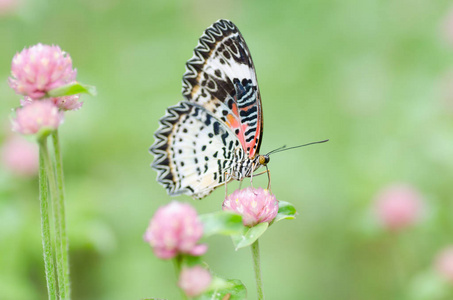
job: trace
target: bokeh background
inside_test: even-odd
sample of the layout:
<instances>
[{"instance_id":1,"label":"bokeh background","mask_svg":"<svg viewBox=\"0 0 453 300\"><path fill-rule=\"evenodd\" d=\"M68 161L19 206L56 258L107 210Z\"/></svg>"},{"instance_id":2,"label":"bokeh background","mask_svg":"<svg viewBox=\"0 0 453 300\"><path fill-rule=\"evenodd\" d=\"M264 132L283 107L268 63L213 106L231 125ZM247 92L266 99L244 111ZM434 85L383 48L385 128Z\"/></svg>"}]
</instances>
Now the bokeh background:
<instances>
[{"instance_id":1,"label":"bokeh background","mask_svg":"<svg viewBox=\"0 0 453 300\"><path fill-rule=\"evenodd\" d=\"M439 267L438 253L453 243L453 120L453 5L447 0L282 1L174 0L143 1L95 0L64 1L50 0L0 0L0 142L5 145L11 136L8 119L12 108L19 106L19 98L7 85L12 57L24 48L38 43L57 44L71 55L80 81L98 86L98 97L83 96L84 105L81 110L67 113L65 123L60 129L64 158L73 299L108 299L179 298L172 262L157 259L142 238L149 221L157 208L172 200L155 180L156 174L149 166L152 160L148 150L165 108L181 100L181 80L185 64L204 29L219 18L231 19L240 28L253 55L261 90L264 113L264 140L261 148L264 153L283 145L294 145L330 138L328 143L276 154L271 157L272 189L278 199L293 202L299 213L297 220L281 222L270 228L260 240L265 293L269 299L452 299L453 279L448 277L449 266ZM0 172L0 299L46 299L40 230L37 176L18 174L3 162ZM218 275L242 280L248 288L249 299L256 298L250 250L244 248L236 252L228 238L214 237L208 240L209 250L204 259ZM402 185L419 204L418 215L398 230L386 228L376 213L376 203L388 190ZM200 202L184 196L177 198L195 206L200 214L220 210L224 191L220 189ZM256 185L266 186L267 178L256 178Z\"/></svg>"}]
</instances>

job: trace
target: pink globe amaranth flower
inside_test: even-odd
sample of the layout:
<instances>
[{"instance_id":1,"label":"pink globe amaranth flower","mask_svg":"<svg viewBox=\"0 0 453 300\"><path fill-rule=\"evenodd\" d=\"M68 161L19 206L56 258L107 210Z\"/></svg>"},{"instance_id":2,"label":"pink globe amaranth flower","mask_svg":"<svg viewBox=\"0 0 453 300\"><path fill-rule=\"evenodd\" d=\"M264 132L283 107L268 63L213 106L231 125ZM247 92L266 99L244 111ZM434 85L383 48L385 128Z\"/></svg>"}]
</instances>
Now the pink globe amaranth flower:
<instances>
[{"instance_id":1,"label":"pink globe amaranth flower","mask_svg":"<svg viewBox=\"0 0 453 300\"><path fill-rule=\"evenodd\" d=\"M278 201L275 196L265 189L259 188L257 189L249 187L244 189L235 191L226 198L222 206L224 210L234 212L242 216L244 226L254 226L259 223L270 222L275 218L278 212Z\"/></svg>"},{"instance_id":2,"label":"pink globe amaranth flower","mask_svg":"<svg viewBox=\"0 0 453 300\"><path fill-rule=\"evenodd\" d=\"M377 196L375 200L375 208L378 219L383 226L391 230L399 230L410 226L418 222L422 215L423 209L423 202L422 197L418 191L410 185L400 184L395 184L397 185L390 186L382 190Z\"/></svg>"},{"instance_id":3,"label":"pink globe amaranth flower","mask_svg":"<svg viewBox=\"0 0 453 300\"><path fill-rule=\"evenodd\" d=\"M58 108L65 111L72 110L77 110L81 108L83 104L83 102L79 102L80 94L74 95L48 98L48 100L52 101ZM31 97L25 96L20 102L21 106L25 106L30 104L35 101L40 101L45 100L47 99L39 99L41 100L32 99Z\"/></svg>"},{"instance_id":4,"label":"pink globe amaranth flower","mask_svg":"<svg viewBox=\"0 0 453 300\"><path fill-rule=\"evenodd\" d=\"M59 111L58 107L50 100L42 100L40 101L35 101L23 107L16 110L16 118L12 120L12 126L13 130L22 134L28 135L37 133L43 129L53 130L57 129L63 120L63 113Z\"/></svg>"},{"instance_id":5,"label":"pink globe amaranth flower","mask_svg":"<svg viewBox=\"0 0 453 300\"><path fill-rule=\"evenodd\" d=\"M76 74L76 70L72 69L72 62L71 57L64 52L57 46L53 46L39 44L25 49L15 55L12 61L12 67L11 71L12 77L9 78L9 85L19 94L28 96L34 99L38 99L43 97L49 91L75 81Z\"/></svg>"},{"instance_id":6,"label":"pink globe amaranth flower","mask_svg":"<svg viewBox=\"0 0 453 300\"><path fill-rule=\"evenodd\" d=\"M439 274L444 278L451 283L453 283L453 245L444 249L439 253L437 255L435 259L435 268L438 273Z\"/></svg>"},{"instance_id":7,"label":"pink globe amaranth flower","mask_svg":"<svg viewBox=\"0 0 453 300\"><path fill-rule=\"evenodd\" d=\"M197 244L203 234L203 226L198 217L196 210L190 205L174 201L169 204L161 207L157 210L148 227L144 236L144 240L150 244L156 256L162 259L169 259L181 254L188 254L194 256L198 256L204 254L207 250L207 245L202 244L197 246Z\"/></svg>"},{"instance_id":8,"label":"pink globe amaranth flower","mask_svg":"<svg viewBox=\"0 0 453 300\"><path fill-rule=\"evenodd\" d=\"M210 285L212 281L212 277L209 271L205 269L200 266L196 266L192 267L184 267L181 272L179 278L178 285L184 292L188 297L195 297L200 295L207 290Z\"/></svg>"},{"instance_id":9,"label":"pink globe amaranth flower","mask_svg":"<svg viewBox=\"0 0 453 300\"><path fill-rule=\"evenodd\" d=\"M23 138L16 136L12 136L6 140L1 149L0 152L2 164L9 170L13 173L19 176L28 177L36 175L38 171L39 167L39 156L38 147L36 143L32 143Z\"/></svg>"}]
</instances>

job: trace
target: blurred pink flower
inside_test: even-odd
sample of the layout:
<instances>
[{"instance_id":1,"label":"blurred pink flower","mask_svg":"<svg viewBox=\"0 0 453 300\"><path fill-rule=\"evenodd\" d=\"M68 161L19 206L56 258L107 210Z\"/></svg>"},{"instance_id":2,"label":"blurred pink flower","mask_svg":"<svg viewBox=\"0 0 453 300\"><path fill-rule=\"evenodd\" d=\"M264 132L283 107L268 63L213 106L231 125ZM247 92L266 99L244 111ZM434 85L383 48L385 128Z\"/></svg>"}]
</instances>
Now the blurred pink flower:
<instances>
[{"instance_id":1,"label":"blurred pink flower","mask_svg":"<svg viewBox=\"0 0 453 300\"><path fill-rule=\"evenodd\" d=\"M242 216L244 226L254 226L259 223L270 222L275 218L278 212L278 201L274 195L267 190L260 188L257 189L249 187L244 189L235 191L226 198L223 204L223 210L234 212Z\"/></svg>"},{"instance_id":2,"label":"blurred pink flower","mask_svg":"<svg viewBox=\"0 0 453 300\"><path fill-rule=\"evenodd\" d=\"M144 240L150 244L153 249L156 256L162 259L169 259L174 257L179 254L187 254L197 256L204 254L207 250L207 245L202 244L197 246L197 244L203 234L203 226L199 219L196 211L192 206L174 201L169 204L161 207L157 210L151 221L144 235Z\"/></svg>"},{"instance_id":3,"label":"blurred pink flower","mask_svg":"<svg viewBox=\"0 0 453 300\"><path fill-rule=\"evenodd\" d=\"M184 292L188 297L194 297L198 296L208 289L211 283L212 279L210 272L200 266L196 266L192 267L184 267L181 272L179 278L178 285Z\"/></svg>"},{"instance_id":4,"label":"blurred pink flower","mask_svg":"<svg viewBox=\"0 0 453 300\"><path fill-rule=\"evenodd\" d=\"M20 2L19 0L0 0L0 16L6 15L11 13L15 11L19 8Z\"/></svg>"},{"instance_id":5,"label":"blurred pink flower","mask_svg":"<svg viewBox=\"0 0 453 300\"><path fill-rule=\"evenodd\" d=\"M449 246L441 251L436 257L435 262L435 268L438 273L447 280L452 283L453 283L453 246Z\"/></svg>"},{"instance_id":6,"label":"blurred pink flower","mask_svg":"<svg viewBox=\"0 0 453 300\"><path fill-rule=\"evenodd\" d=\"M72 69L72 62L71 57L61 50L59 46L53 46L39 44L25 49L15 55L12 61L12 67L11 71L12 77L9 78L9 85L19 94L28 96L34 99L42 98L48 91L75 81L76 71Z\"/></svg>"},{"instance_id":7,"label":"blurred pink flower","mask_svg":"<svg viewBox=\"0 0 453 300\"><path fill-rule=\"evenodd\" d=\"M382 190L377 196L375 200L375 207L377 216L381 224L388 229L393 230L399 230L410 226L416 223L421 217L423 209L423 204L422 197L416 189L410 185L400 184L396 184L388 187Z\"/></svg>"},{"instance_id":8,"label":"blurred pink flower","mask_svg":"<svg viewBox=\"0 0 453 300\"><path fill-rule=\"evenodd\" d=\"M60 109L65 111L70 110L77 110L81 108L83 104L83 102L79 102L80 94L75 95L47 98L50 100ZM20 102L22 107L30 104L35 101L40 101L45 100L47 99L39 99L41 100L32 99L31 97L25 96Z\"/></svg>"},{"instance_id":9,"label":"blurred pink flower","mask_svg":"<svg viewBox=\"0 0 453 300\"><path fill-rule=\"evenodd\" d=\"M27 177L36 175L38 171L39 167L39 156L38 147L36 143L32 143L23 138L17 136L13 136L8 138L2 146L0 152L2 164L9 170L13 173L17 175Z\"/></svg>"},{"instance_id":10,"label":"blurred pink flower","mask_svg":"<svg viewBox=\"0 0 453 300\"><path fill-rule=\"evenodd\" d=\"M34 134L38 133L42 129L56 130L61 123L63 119L63 113L59 112L58 108L55 104L48 100L42 100L40 101L35 101L30 104L16 110L16 118L12 120L12 124L13 130L22 134Z\"/></svg>"},{"instance_id":11,"label":"blurred pink flower","mask_svg":"<svg viewBox=\"0 0 453 300\"><path fill-rule=\"evenodd\" d=\"M443 27L442 25L443 33L443 34L448 43L453 44L453 7L451 7L443 22Z\"/></svg>"}]
</instances>

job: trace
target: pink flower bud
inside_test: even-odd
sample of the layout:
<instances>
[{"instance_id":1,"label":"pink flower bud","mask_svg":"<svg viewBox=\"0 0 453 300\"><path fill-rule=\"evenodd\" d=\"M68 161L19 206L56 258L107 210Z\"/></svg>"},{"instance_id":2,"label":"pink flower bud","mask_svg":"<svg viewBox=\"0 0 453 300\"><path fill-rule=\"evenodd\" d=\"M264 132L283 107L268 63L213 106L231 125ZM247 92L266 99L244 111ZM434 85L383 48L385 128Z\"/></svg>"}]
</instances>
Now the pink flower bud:
<instances>
[{"instance_id":1,"label":"pink flower bud","mask_svg":"<svg viewBox=\"0 0 453 300\"><path fill-rule=\"evenodd\" d=\"M200 266L195 266L190 268L186 267L182 269L179 278L178 285L184 292L188 297L195 297L200 295L207 290L211 283L212 279L210 272Z\"/></svg>"},{"instance_id":2,"label":"pink flower bud","mask_svg":"<svg viewBox=\"0 0 453 300\"><path fill-rule=\"evenodd\" d=\"M181 254L187 254L197 256L204 254L207 250L207 245L196 245L203 234L203 225L199 220L196 210L188 204L184 204L174 201L169 204L161 207L157 210L146 231L144 237L145 241L149 243L153 249L156 256L162 259L169 259Z\"/></svg>"},{"instance_id":3,"label":"pink flower bud","mask_svg":"<svg viewBox=\"0 0 453 300\"><path fill-rule=\"evenodd\" d=\"M422 197L417 190L410 186L401 184L388 187L379 193L375 201L375 207L378 219L383 226L391 230L399 230L410 226L416 223L421 217L423 207L422 204Z\"/></svg>"},{"instance_id":4,"label":"pink flower bud","mask_svg":"<svg viewBox=\"0 0 453 300\"><path fill-rule=\"evenodd\" d=\"M260 188L257 189L249 187L244 189L234 191L231 195L227 196L223 204L223 210L234 212L242 216L244 225L251 227L263 222L271 222L276 216L278 212L278 201L274 195L267 190Z\"/></svg>"},{"instance_id":5,"label":"pink flower bud","mask_svg":"<svg viewBox=\"0 0 453 300\"><path fill-rule=\"evenodd\" d=\"M453 283L453 246L449 246L441 251L437 256L435 260L435 268L438 273L448 281L452 283Z\"/></svg>"},{"instance_id":6,"label":"pink flower bud","mask_svg":"<svg viewBox=\"0 0 453 300\"><path fill-rule=\"evenodd\" d=\"M9 78L9 85L19 94L28 96L34 99L42 98L48 91L75 81L76 71L72 69L72 61L70 57L57 46L51 46L39 44L25 49L15 55L12 62L12 67L11 71L12 77Z\"/></svg>"},{"instance_id":7,"label":"pink flower bud","mask_svg":"<svg viewBox=\"0 0 453 300\"><path fill-rule=\"evenodd\" d=\"M16 110L16 118L12 121L13 130L22 134L28 135L37 133L43 129L56 130L61 123L63 119L63 113L58 111L58 107L49 100L43 100L39 101L34 101L30 104Z\"/></svg>"},{"instance_id":8,"label":"pink flower bud","mask_svg":"<svg viewBox=\"0 0 453 300\"><path fill-rule=\"evenodd\" d=\"M25 139L18 136L14 136L7 139L3 145L1 149L1 160L3 165L13 173L19 176L27 177L36 175L38 171L39 165L39 158L38 147L36 143L29 142Z\"/></svg>"},{"instance_id":9,"label":"pink flower bud","mask_svg":"<svg viewBox=\"0 0 453 300\"><path fill-rule=\"evenodd\" d=\"M77 110L81 108L83 104L83 102L79 102L80 95L76 94L77 95L63 96L64 97L51 98L52 101L61 109L65 111L70 110Z\"/></svg>"},{"instance_id":10,"label":"pink flower bud","mask_svg":"<svg viewBox=\"0 0 453 300\"><path fill-rule=\"evenodd\" d=\"M48 98L49 101L50 100L60 109L64 111L73 110L77 110L81 108L83 104L83 102L79 102L80 94L74 95ZM35 101L37 101L48 100L46 99L39 99L41 100L34 99L30 98L32 97L25 96L20 102L22 107L30 104Z\"/></svg>"}]
</instances>

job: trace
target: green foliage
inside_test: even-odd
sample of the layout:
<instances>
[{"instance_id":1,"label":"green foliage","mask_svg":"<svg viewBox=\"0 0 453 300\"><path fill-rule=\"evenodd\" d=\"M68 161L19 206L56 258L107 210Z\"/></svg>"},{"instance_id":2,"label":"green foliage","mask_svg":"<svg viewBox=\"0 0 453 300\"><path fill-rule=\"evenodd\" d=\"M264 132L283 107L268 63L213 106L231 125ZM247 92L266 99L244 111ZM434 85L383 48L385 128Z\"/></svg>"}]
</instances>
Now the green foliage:
<instances>
[{"instance_id":1,"label":"green foliage","mask_svg":"<svg viewBox=\"0 0 453 300\"><path fill-rule=\"evenodd\" d=\"M235 250L249 246L259 238L267 229L269 225L269 223L265 222L264 223L260 223L252 227L248 227L244 226L243 229L242 233L236 235L232 235L233 244L235 245Z\"/></svg>"},{"instance_id":2,"label":"green foliage","mask_svg":"<svg viewBox=\"0 0 453 300\"><path fill-rule=\"evenodd\" d=\"M295 219L295 217L297 213L296 209L291 203L283 201L279 201L279 208L278 213L274 220L270 223L270 225L274 224L276 222L280 221L284 219Z\"/></svg>"},{"instance_id":3,"label":"green foliage","mask_svg":"<svg viewBox=\"0 0 453 300\"><path fill-rule=\"evenodd\" d=\"M47 93L46 97L57 97L68 96L77 94L84 93L88 94L92 96L96 96L97 94L96 87L94 86L82 84L78 82L73 82L75 83L68 84L64 86L51 90Z\"/></svg>"},{"instance_id":4,"label":"green foliage","mask_svg":"<svg viewBox=\"0 0 453 300\"><path fill-rule=\"evenodd\" d=\"M242 217L236 214L229 212L220 211L213 213L200 215L199 217L203 225L204 229L203 233L206 238L215 234L228 235L236 234L242 232L244 226L242 224Z\"/></svg>"},{"instance_id":5,"label":"green foliage","mask_svg":"<svg viewBox=\"0 0 453 300\"><path fill-rule=\"evenodd\" d=\"M211 287L212 290L196 298L198 300L221 300L225 299L232 300L242 300L247 298L247 289L240 280L224 280L220 278L214 278Z\"/></svg>"}]
</instances>

